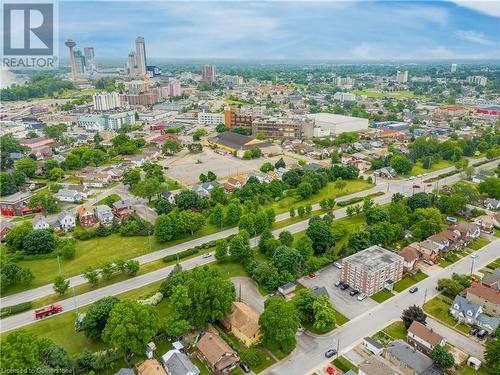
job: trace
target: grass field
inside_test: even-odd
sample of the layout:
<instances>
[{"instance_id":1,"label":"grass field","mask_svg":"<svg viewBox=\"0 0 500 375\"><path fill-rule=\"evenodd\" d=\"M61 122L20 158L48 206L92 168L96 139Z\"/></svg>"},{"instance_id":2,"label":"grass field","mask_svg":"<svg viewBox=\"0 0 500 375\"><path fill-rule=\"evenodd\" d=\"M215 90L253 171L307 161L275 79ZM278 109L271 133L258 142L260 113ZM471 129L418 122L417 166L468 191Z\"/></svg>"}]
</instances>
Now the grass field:
<instances>
[{"instance_id":1,"label":"grass field","mask_svg":"<svg viewBox=\"0 0 500 375\"><path fill-rule=\"evenodd\" d=\"M383 332L390 336L392 338L396 340L397 339L405 340L407 335L407 330L402 321L399 321L395 322L383 329Z\"/></svg>"},{"instance_id":2,"label":"grass field","mask_svg":"<svg viewBox=\"0 0 500 375\"><path fill-rule=\"evenodd\" d=\"M438 265L443 268L445 268L459 260L461 258L456 254L452 253L448 255L447 256L448 259L443 258L439 263Z\"/></svg>"},{"instance_id":3,"label":"grass field","mask_svg":"<svg viewBox=\"0 0 500 375\"><path fill-rule=\"evenodd\" d=\"M300 206L305 206L305 205L318 203L324 199L329 198L336 198L372 188L374 185L362 180L346 180L347 184L344 190L335 189L334 182L327 183L329 184L318 191L318 192L307 199L297 201L296 197L294 196L287 197L268 206L275 209L276 213L282 213L287 211L292 207L296 208Z\"/></svg>"},{"instance_id":4,"label":"grass field","mask_svg":"<svg viewBox=\"0 0 500 375\"><path fill-rule=\"evenodd\" d=\"M488 264L487 267L488 268L493 270L497 268L500 268L500 258L499 258L494 261Z\"/></svg>"},{"instance_id":5,"label":"grass field","mask_svg":"<svg viewBox=\"0 0 500 375\"><path fill-rule=\"evenodd\" d=\"M117 201L121 200L121 196L117 194L110 194L110 195L105 198L104 198L101 200L97 201L94 205L95 206L101 205L105 205L107 201L107 200L112 199L116 201Z\"/></svg>"},{"instance_id":6,"label":"grass field","mask_svg":"<svg viewBox=\"0 0 500 375\"><path fill-rule=\"evenodd\" d=\"M454 327L462 332L468 333L470 328L463 324L458 324L452 316L450 315L449 310L451 304L445 301L438 296L432 299L425 303L423 307L424 311L431 315L435 318L448 325Z\"/></svg>"},{"instance_id":7,"label":"grass field","mask_svg":"<svg viewBox=\"0 0 500 375\"><path fill-rule=\"evenodd\" d=\"M427 169L423 168L422 163L419 161L415 163L409 175L414 176L416 176L420 174L432 172L453 166L453 163L449 161L445 160L440 160L440 161L432 165L431 169Z\"/></svg>"},{"instance_id":8,"label":"grass field","mask_svg":"<svg viewBox=\"0 0 500 375\"><path fill-rule=\"evenodd\" d=\"M464 364L458 371L458 374L461 375L487 375L491 373L484 367L482 367L477 371L476 371Z\"/></svg>"},{"instance_id":9,"label":"grass field","mask_svg":"<svg viewBox=\"0 0 500 375\"><path fill-rule=\"evenodd\" d=\"M490 243L491 241L486 238L482 237L478 237L471 243L467 246L469 248L473 250L478 250Z\"/></svg>"},{"instance_id":10,"label":"grass field","mask_svg":"<svg viewBox=\"0 0 500 375\"><path fill-rule=\"evenodd\" d=\"M370 296L370 298L379 303L381 303L394 296L395 295L391 292L385 289L382 290Z\"/></svg>"},{"instance_id":11,"label":"grass field","mask_svg":"<svg viewBox=\"0 0 500 375\"><path fill-rule=\"evenodd\" d=\"M348 372L350 370L357 371L357 367L350 361L345 357L344 356L340 356L339 358L334 359L331 363L335 366L340 370L344 372Z\"/></svg>"},{"instance_id":12,"label":"grass field","mask_svg":"<svg viewBox=\"0 0 500 375\"><path fill-rule=\"evenodd\" d=\"M394 290L397 292L401 292L418 282L423 280L428 277L428 275L420 271L419 272L412 276L407 276L402 279L394 284Z\"/></svg>"}]
</instances>

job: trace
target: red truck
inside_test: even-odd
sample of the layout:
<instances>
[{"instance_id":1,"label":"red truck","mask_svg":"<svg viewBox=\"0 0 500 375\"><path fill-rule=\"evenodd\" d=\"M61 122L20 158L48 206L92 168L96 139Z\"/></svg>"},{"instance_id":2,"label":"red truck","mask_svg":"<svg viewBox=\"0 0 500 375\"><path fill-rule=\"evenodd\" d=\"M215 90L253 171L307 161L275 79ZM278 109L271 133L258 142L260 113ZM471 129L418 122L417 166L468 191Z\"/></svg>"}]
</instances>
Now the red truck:
<instances>
[{"instance_id":1,"label":"red truck","mask_svg":"<svg viewBox=\"0 0 500 375\"><path fill-rule=\"evenodd\" d=\"M52 304L52 305L45 307L41 309L35 310L35 318L37 319L41 319L48 316L61 312L63 309L61 305L57 304Z\"/></svg>"}]
</instances>

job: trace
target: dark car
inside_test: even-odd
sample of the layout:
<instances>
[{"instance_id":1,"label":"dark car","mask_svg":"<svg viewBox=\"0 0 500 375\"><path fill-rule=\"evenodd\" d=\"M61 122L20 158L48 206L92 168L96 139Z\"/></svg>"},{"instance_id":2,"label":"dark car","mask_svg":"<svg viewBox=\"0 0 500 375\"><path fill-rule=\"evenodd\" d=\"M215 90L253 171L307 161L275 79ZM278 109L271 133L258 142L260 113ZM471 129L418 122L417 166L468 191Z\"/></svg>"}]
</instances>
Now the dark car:
<instances>
[{"instance_id":1,"label":"dark car","mask_svg":"<svg viewBox=\"0 0 500 375\"><path fill-rule=\"evenodd\" d=\"M472 328L470 332L470 335L474 336L481 330L478 328Z\"/></svg>"},{"instance_id":2,"label":"dark car","mask_svg":"<svg viewBox=\"0 0 500 375\"><path fill-rule=\"evenodd\" d=\"M486 330L482 329L477 333L477 337L482 340L486 337L488 333L487 332Z\"/></svg>"},{"instance_id":3,"label":"dark car","mask_svg":"<svg viewBox=\"0 0 500 375\"><path fill-rule=\"evenodd\" d=\"M251 371L250 367L244 362L240 362L240 364L239 365L242 370L246 373L250 373Z\"/></svg>"},{"instance_id":4,"label":"dark car","mask_svg":"<svg viewBox=\"0 0 500 375\"><path fill-rule=\"evenodd\" d=\"M325 356L326 358L330 358L337 354L337 351L334 349L329 349L329 350L325 352Z\"/></svg>"},{"instance_id":5,"label":"dark car","mask_svg":"<svg viewBox=\"0 0 500 375\"><path fill-rule=\"evenodd\" d=\"M409 289L410 294L411 292L412 294L417 292L418 291L418 287L415 286Z\"/></svg>"},{"instance_id":6,"label":"dark car","mask_svg":"<svg viewBox=\"0 0 500 375\"><path fill-rule=\"evenodd\" d=\"M340 289L343 290L345 290L349 288L349 285L348 285L344 283L345 284L340 285Z\"/></svg>"},{"instance_id":7,"label":"dark car","mask_svg":"<svg viewBox=\"0 0 500 375\"><path fill-rule=\"evenodd\" d=\"M350 296L354 296L360 293L359 292L358 290L353 290L350 292Z\"/></svg>"}]
</instances>

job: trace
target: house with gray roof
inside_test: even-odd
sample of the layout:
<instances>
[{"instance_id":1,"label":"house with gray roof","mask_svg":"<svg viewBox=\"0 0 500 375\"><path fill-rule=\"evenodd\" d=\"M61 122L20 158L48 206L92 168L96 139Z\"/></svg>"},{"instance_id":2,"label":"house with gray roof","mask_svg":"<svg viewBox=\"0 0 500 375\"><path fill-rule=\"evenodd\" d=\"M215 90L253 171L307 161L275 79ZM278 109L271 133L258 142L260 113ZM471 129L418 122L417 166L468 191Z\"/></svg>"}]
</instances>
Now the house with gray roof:
<instances>
[{"instance_id":1,"label":"house with gray roof","mask_svg":"<svg viewBox=\"0 0 500 375\"><path fill-rule=\"evenodd\" d=\"M60 201L73 203L75 202L82 201L84 197L80 192L74 190L64 189L60 189L55 196L56 199Z\"/></svg>"},{"instance_id":2,"label":"house with gray roof","mask_svg":"<svg viewBox=\"0 0 500 375\"><path fill-rule=\"evenodd\" d=\"M411 373L415 375L443 375L444 371L434 364L433 360L424 354L416 350L402 340L396 340L389 343L384 353L384 356L387 360L400 369L409 374ZM408 369L412 369L409 373Z\"/></svg>"},{"instance_id":3,"label":"house with gray roof","mask_svg":"<svg viewBox=\"0 0 500 375\"><path fill-rule=\"evenodd\" d=\"M186 354L176 349L174 349L169 351L162 356L162 361L168 375L200 375L200 370L191 362Z\"/></svg>"},{"instance_id":4,"label":"house with gray roof","mask_svg":"<svg viewBox=\"0 0 500 375\"><path fill-rule=\"evenodd\" d=\"M42 229L49 229L50 227L50 225L46 217L39 215L38 215L34 217L33 222L33 229L37 230Z\"/></svg>"},{"instance_id":5,"label":"house with gray roof","mask_svg":"<svg viewBox=\"0 0 500 375\"><path fill-rule=\"evenodd\" d=\"M483 311L481 306L475 303L469 301L465 298L459 295L457 295L451 305L449 311L452 316L459 321L471 325L476 323L478 317Z\"/></svg>"},{"instance_id":6,"label":"house with gray roof","mask_svg":"<svg viewBox=\"0 0 500 375\"><path fill-rule=\"evenodd\" d=\"M104 225L108 225L112 224L114 217L114 215L112 209L107 205L99 205L94 207L94 211L95 215L100 223Z\"/></svg>"},{"instance_id":7,"label":"house with gray roof","mask_svg":"<svg viewBox=\"0 0 500 375\"><path fill-rule=\"evenodd\" d=\"M116 375L135 375L135 372L130 368L121 368L120 370L113 374Z\"/></svg>"},{"instance_id":8,"label":"house with gray roof","mask_svg":"<svg viewBox=\"0 0 500 375\"><path fill-rule=\"evenodd\" d=\"M497 328L500 324L500 318L498 317L493 317L485 314L481 314L477 317L476 321L476 325L484 329L490 333L491 333L495 332Z\"/></svg>"},{"instance_id":9,"label":"house with gray roof","mask_svg":"<svg viewBox=\"0 0 500 375\"><path fill-rule=\"evenodd\" d=\"M67 232L72 231L76 226L76 216L74 213L64 210L63 210L59 216L57 218L57 224L60 229Z\"/></svg>"}]
</instances>

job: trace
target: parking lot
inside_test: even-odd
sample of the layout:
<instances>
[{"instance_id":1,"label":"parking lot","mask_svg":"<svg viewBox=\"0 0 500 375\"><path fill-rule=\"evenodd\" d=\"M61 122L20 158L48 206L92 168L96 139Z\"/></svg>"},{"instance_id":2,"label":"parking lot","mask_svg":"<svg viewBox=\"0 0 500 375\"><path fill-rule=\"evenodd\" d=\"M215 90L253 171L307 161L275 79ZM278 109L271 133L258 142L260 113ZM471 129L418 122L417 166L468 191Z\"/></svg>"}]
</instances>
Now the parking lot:
<instances>
[{"instance_id":1,"label":"parking lot","mask_svg":"<svg viewBox=\"0 0 500 375\"><path fill-rule=\"evenodd\" d=\"M335 309L350 319L351 319L361 314L377 305L377 303L368 297L362 301L358 301L356 296L350 296L351 288L345 290L335 287L335 283L340 279L341 270L332 265L324 269L315 277L311 279L307 276L300 279L300 283L305 286L311 288L315 286L324 287L327 289L331 301Z\"/></svg>"}]
</instances>

